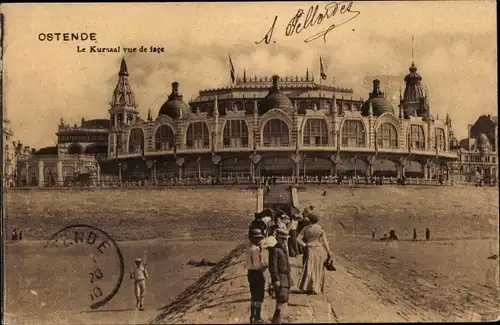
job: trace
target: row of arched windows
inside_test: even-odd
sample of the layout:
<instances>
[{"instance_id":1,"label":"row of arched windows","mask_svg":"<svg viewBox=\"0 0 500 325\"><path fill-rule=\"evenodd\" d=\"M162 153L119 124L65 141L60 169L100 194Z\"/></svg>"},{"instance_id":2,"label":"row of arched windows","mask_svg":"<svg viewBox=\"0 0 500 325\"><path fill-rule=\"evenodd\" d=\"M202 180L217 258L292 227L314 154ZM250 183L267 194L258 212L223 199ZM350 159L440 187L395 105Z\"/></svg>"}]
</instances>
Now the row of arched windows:
<instances>
[{"instance_id":1,"label":"row of arched windows","mask_svg":"<svg viewBox=\"0 0 500 325\"><path fill-rule=\"evenodd\" d=\"M282 119L271 119L264 126L262 134L263 145L267 147L280 146L288 146L291 142L291 133L288 125ZM245 120L230 120L225 124L222 136L223 146L227 148L234 147L249 147L249 130ZM308 119L305 124L302 136L304 146L329 146L329 134L326 122L322 119ZM342 147L349 147L353 148L366 147L366 132L363 123L358 120L347 120L343 123L340 135L340 139ZM206 122L193 122L188 126L186 134L186 147L191 148L209 148L211 135ZM398 132L393 124L385 122L378 127L375 136L378 148L397 149L399 145ZM162 125L155 131L154 146L156 150L163 151L172 150L175 146L175 133L170 125ZM408 132L409 145L413 148L422 150L426 148L424 130L421 125L410 125ZM144 149L144 135L141 128L133 128L130 133L128 153L141 153ZM436 128L435 139L435 147L441 151L445 151L445 131L441 128Z\"/></svg>"}]
</instances>

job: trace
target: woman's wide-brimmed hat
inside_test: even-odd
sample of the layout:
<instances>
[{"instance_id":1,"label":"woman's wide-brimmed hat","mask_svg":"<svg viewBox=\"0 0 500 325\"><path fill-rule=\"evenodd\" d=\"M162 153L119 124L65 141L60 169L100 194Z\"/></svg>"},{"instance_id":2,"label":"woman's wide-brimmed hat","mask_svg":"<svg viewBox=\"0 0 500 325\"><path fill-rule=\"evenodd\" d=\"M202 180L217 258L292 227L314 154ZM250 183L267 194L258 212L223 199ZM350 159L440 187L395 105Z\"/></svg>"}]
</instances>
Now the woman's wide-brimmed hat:
<instances>
[{"instance_id":1,"label":"woman's wide-brimmed hat","mask_svg":"<svg viewBox=\"0 0 500 325\"><path fill-rule=\"evenodd\" d=\"M135 262L140 262L138 263L142 262L142 259L141 258L137 258L136 257Z\"/></svg>"},{"instance_id":2,"label":"woman's wide-brimmed hat","mask_svg":"<svg viewBox=\"0 0 500 325\"><path fill-rule=\"evenodd\" d=\"M320 216L318 212L312 212L308 217L308 219L312 222L310 223L315 223L319 221L320 220Z\"/></svg>"},{"instance_id":3,"label":"woman's wide-brimmed hat","mask_svg":"<svg viewBox=\"0 0 500 325\"><path fill-rule=\"evenodd\" d=\"M259 238L263 238L264 236L261 229L257 228L253 228L249 230L249 237Z\"/></svg>"},{"instance_id":4,"label":"woman's wide-brimmed hat","mask_svg":"<svg viewBox=\"0 0 500 325\"><path fill-rule=\"evenodd\" d=\"M289 234L288 230L279 228L276 231L276 237L279 238L288 238L290 237Z\"/></svg>"}]
</instances>

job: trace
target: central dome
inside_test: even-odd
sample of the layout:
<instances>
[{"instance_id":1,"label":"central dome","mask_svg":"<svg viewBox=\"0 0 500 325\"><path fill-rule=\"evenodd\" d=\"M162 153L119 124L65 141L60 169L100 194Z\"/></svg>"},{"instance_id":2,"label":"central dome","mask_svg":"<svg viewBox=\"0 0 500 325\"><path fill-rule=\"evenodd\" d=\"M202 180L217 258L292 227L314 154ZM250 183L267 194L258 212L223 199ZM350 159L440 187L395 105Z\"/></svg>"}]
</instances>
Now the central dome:
<instances>
[{"instance_id":1,"label":"central dome","mask_svg":"<svg viewBox=\"0 0 500 325\"><path fill-rule=\"evenodd\" d=\"M377 79L373 81L373 90L370 94L369 99L362 105L361 110L361 114L364 116L370 116L370 104L371 104L373 116L379 116L385 113L390 113L394 114L394 109L392 104L384 98L384 93L380 91L380 80Z\"/></svg>"},{"instance_id":2,"label":"central dome","mask_svg":"<svg viewBox=\"0 0 500 325\"><path fill-rule=\"evenodd\" d=\"M174 119L182 118L186 113L190 112L190 106L183 101L183 96L179 94L179 89L178 91L179 83L174 81L172 84L172 93L168 96L168 100L162 105L159 112L159 116L164 115L168 116Z\"/></svg>"},{"instance_id":3,"label":"central dome","mask_svg":"<svg viewBox=\"0 0 500 325\"><path fill-rule=\"evenodd\" d=\"M279 76L275 75L271 78L273 79L273 84L267 96L263 99L259 105L258 110L260 116L266 113L270 110L276 108L282 110L286 113L292 113L293 109L293 105L289 98L284 94L279 91L279 86L278 84L279 80Z\"/></svg>"}]
</instances>

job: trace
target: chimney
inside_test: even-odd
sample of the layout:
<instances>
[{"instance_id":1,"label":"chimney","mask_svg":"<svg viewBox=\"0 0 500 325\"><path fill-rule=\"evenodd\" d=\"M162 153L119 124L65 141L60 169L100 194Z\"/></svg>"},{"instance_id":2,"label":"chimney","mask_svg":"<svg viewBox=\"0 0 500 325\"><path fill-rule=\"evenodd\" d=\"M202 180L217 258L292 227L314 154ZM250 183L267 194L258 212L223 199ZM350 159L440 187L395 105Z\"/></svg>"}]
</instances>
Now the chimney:
<instances>
[{"instance_id":1,"label":"chimney","mask_svg":"<svg viewBox=\"0 0 500 325\"><path fill-rule=\"evenodd\" d=\"M378 94L380 91L380 80L376 79L374 80L373 81L373 94Z\"/></svg>"},{"instance_id":2,"label":"chimney","mask_svg":"<svg viewBox=\"0 0 500 325\"><path fill-rule=\"evenodd\" d=\"M31 151L32 154L35 154L36 150L35 148L32 148Z\"/></svg>"},{"instance_id":3,"label":"chimney","mask_svg":"<svg viewBox=\"0 0 500 325\"><path fill-rule=\"evenodd\" d=\"M279 90L279 76L277 75L273 75L272 80L272 90L277 91Z\"/></svg>"},{"instance_id":4,"label":"chimney","mask_svg":"<svg viewBox=\"0 0 500 325\"><path fill-rule=\"evenodd\" d=\"M172 84L172 94L178 95L178 93L179 83L175 81Z\"/></svg>"}]
</instances>

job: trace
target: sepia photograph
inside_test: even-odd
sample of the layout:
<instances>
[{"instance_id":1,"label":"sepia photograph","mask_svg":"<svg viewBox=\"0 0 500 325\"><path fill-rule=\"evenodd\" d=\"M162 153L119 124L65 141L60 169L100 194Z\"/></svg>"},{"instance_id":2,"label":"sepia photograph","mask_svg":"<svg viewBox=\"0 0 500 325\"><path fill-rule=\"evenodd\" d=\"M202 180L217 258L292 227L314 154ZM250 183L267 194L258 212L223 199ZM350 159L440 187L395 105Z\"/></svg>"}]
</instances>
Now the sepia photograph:
<instances>
[{"instance_id":1,"label":"sepia photograph","mask_svg":"<svg viewBox=\"0 0 500 325\"><path fill-rule=\"evenodd\" d=\"M245 1L237 2L91 3L13 3L0 5L2 135L2 323L11 325L88 324L190 324L488 322L500 320L499 235L497 5L494 1Z\"/></svg>"}]
</instances>

